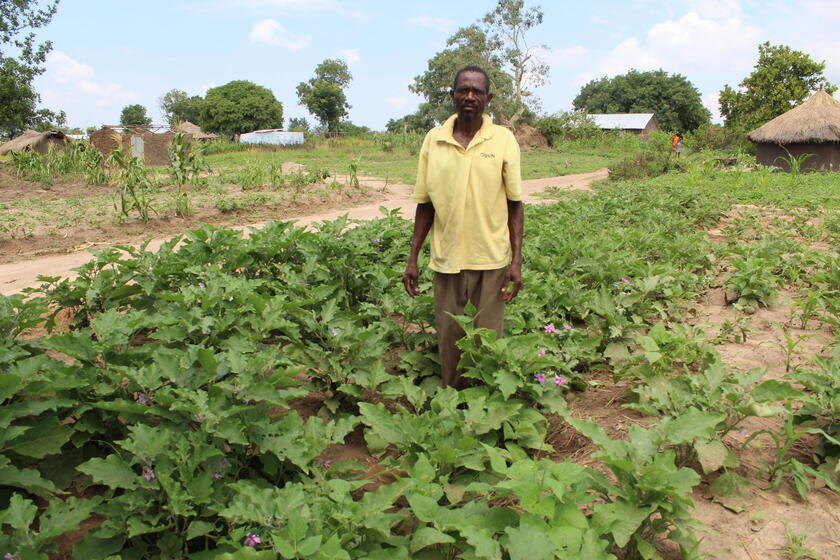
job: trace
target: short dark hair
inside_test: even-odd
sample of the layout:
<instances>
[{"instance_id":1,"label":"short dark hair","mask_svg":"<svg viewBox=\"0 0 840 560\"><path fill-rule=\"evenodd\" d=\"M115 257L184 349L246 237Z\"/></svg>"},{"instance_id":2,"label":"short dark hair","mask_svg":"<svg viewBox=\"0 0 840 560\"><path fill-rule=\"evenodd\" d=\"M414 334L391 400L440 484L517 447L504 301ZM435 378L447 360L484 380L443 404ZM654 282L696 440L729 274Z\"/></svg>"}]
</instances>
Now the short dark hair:
<instances>
[{"instance_id":1,"label":"short dark hair","mask_svg":"<svg viewBox=\"0 0 840 560\"><path fill-rule=\"evenodd\" d=\"M458 70L456 74L454 79L452 91L454 92L457 87L457 83L459 78L462 73L467 72L477 72L483 74L485 78L486 84L486 89L485 93L490 94L490 79L486 71L482 68L478 66L474 65L469 65Z\"/></svg>"}]
</instances>

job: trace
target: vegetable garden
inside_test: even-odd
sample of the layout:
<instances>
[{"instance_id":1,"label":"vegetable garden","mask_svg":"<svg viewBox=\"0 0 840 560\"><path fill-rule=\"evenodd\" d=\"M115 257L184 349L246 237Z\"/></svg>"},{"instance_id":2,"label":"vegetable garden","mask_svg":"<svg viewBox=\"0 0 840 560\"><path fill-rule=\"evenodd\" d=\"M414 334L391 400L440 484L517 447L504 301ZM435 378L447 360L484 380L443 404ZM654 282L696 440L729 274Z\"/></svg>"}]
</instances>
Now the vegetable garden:
<instances>
[{"instance_id":1,"label":"vegetable garden","mask_svg":"<svg viewBox=\"0 0 840 560\"><path fill-rule=\"evenodd\" d=\"M0 299L0 528L0 552L19 560L43 558L399 559L697 558L726 552L708 550L695 505L701 488L727 507L756 487L789 493L792 503L840 490L840 354L833 338L840 316L837 196L830 176L721 171L698 164L685 173L602 186L594 193L556 193L557 203L527 208L524 253L525 289L507 309L505 339L472 327L467 311L462 365L473 385L459 392L438 386L430 277L424 277L424 295L411 301L400 283L411 224L393 214L349 228L346 220L321 223L312 231L275 221L245 237L238 231L205 225L152 251L125 245L99 251L74 280L44 277L41 289ZM754 336L750 320L778 301L789 301L783 345L787 374L730 364L720 349ZM731 303L729 320L705 326L696 310L703 297L717 289ZM614 389L609 406L628 420L620 427L588 414L588 397L607 387ZM791 533L791 542L808 559L810 540ZM763 205L780 208L769 219Z\"/></svg>"}]
</instances>

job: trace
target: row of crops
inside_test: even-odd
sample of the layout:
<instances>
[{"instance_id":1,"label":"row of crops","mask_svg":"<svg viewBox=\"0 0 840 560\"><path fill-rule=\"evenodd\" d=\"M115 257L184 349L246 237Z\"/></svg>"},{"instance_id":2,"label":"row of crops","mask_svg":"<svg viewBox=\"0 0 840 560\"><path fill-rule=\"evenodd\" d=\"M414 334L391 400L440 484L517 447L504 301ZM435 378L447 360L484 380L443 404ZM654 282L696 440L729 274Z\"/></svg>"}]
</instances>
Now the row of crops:
<instances>
[{"instance_id":1,"label":"row of crops","mask_svg":"<svg viewBox=\"0 0 840 560\"><path fill-rule=\"evenodd\" d=\"M667 538L688 558L697 557L699 524L692 518L692 489L706 476L722 491L741 483L737 452L721 441L748 416L781 415L790 437L777 436L781 452L770 473L772 480L793 479L804 495L815 478L836 488L840 358L828 358L790 380L762 380L762 370L743 373L729 367L699 334L680 324L692 299L714 282L722 263L729 263L728 282L745 303L763 304L743 267L760 265L779 285L797 263L797 278L820 296L806 320L831 320L840 302L837 256L822 256L769 239L758 253L738 240L714 247L703 232L729 209L724 198L661 183L628 183L526 211L525 289L507 311L505 339L466 325L463 366L475 385L459 392L439 385L429 276L415 301L404 295L401 280L411 224L392 214L347 230L345 220L321 224L314 232L276 221L244 238L239 232L205 225L153 252L124 246L102 251L72 281L46 277L39 292L0 299L0 554L19 560L47 558L84 524L73 558L366 559L440 559L659 558L658 543ZM627 397L629 407L652 418L617 440L591 420L573 417L565 401L571 391L584 400L595 370L635 380ZM549 459L548 426L557 421L568 423L593 443L602 468ZM822 464L804 464L789 456L789 438L818 434ZM376 469L353 460L331 460L334 450L349 441L361 441L378 461Z\"/></svg>"}]
</instances>

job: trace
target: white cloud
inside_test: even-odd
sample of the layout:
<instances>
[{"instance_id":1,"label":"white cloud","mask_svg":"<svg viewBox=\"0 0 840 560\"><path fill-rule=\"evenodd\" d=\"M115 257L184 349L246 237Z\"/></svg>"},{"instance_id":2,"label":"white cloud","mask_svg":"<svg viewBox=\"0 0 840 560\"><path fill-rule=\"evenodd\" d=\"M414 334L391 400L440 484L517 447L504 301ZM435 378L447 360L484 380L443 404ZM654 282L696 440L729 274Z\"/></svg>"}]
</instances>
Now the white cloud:
<instances>
[{"instance_id":1,"label":"white cloud","mask_svg":"<svg viewBox=\"0 0 840 560\"><path fill-rule=\"evenodd\" d=\"M578 88L586 84L596 78L595 74L589 73L584 72L576 75L572 81L572 85L577 88Z\"/></svg>"},{"instance_id":2,"label":"white cloud","mask_svg":"<svg viewBox=\"0 0 840 560\"><path fill-rule=\"evenodd\" d=\"M721 123L723 122L723 118L719 111L719 92L709 92L702 95L702 103L711 113L712 122Z\"/></svg>"},{"instance_id":3,"label":"white cloud","mask_svg":"<svg viewBox=\"0 0 840 560\"><path fill-rule=\"evenodd\" d=\"M456 21L436 16L421 15L410 18L407 23L412 26L422 27L434 30L441 33L445 33L454 28L457 23Z\"/></svg>"},{"instance_id":4,"label":"white cloud","mask_svg":"<svg viewBox=\"0 0 840 560\"><path fill-rule=\"evenodd\" d=\"M53 51L47 55L46 62L56 81L63 84L72 83L82 79L92 79L95 75L94 71L91 66L80 63L61 51Z\"/></svg>"},{"instance_id":5,"label":"white cloud","mask_svg":"<svg viewBox=\"0 0 840 560\"><path fill-rule=\"evenodd\" d=\"M804 2L804 6L810 14L809 15L813 17L833 19L840 19L840 3L836 0L812 0Z\"/></svg>"},{"instance_id":6,"label":"white cloud","mask_svg":"<svg viewBox=\"0 0 840 560\"><path fill-rule=\"evenodd\" d=\"M47 56L46 70L42 78L48 85L49 94L44 95L45 104L49 106L68 107L78 103L93 104L100 107L113 107L128 103L136 102L140 96L135 92L127 89L121 85L97 80L95 71L91 66L80 62L61 51L54 51Z\"/></svg>"},{"instance_id":7,"label":"white cloud","mask_svg":"<svg viewBox=\"0 0 840 560\"><path fill-rule=\"evenodd\" d=\"M361 59L360 53L358 49L340 49L338 52L339 57L345 61L348 65L352 65L360 61Z\"/></svg>"},{"instance_id":8,"label":"white cloud","mask_svg":"<svg viewBox=\"0 0 840 560\"><path fill-rule=\"evenodd\" d=\"M290 33L276 20L270 18L259 21L254 25L250 33L250 39L252 43L263 44L271 46L278 46L293 51L300 51L307 47L311 42L310 36L301 36Z\"/></svg>"},{"instance_id":9,"label":"white cloud","mask_svg":"<svg viewBox=\"0 0 840 560\"><path fill-rule=\"evenodd\" d=\"M745 23L737 13L724 12L720 18L704 17L695 12L690 12L675 20L667 20L652 26L641 41L635 37L626 38L598 63L601 72L610 75L622 74L632 68L639 70L655 70L661 68L667 71L683 73L702 71L718 72L723 64L729 69L746 70L753 65L755 47L760 37L760 29ZM705 3L704 13L709 13L716 6L735 4L726 0L710 0Z\"/></svg>"},{"instance_id":10,"label":"white cloud","mask_svg":"<svg viewBox=\"0 0 840 560\"><path fill-rule=\"evenodd\" d=\"M206 96L206 94L208 90L217 86L217 84L210 82L205 84L204 84L200 87L201 97Z\"/></svg>"}]
</instances>

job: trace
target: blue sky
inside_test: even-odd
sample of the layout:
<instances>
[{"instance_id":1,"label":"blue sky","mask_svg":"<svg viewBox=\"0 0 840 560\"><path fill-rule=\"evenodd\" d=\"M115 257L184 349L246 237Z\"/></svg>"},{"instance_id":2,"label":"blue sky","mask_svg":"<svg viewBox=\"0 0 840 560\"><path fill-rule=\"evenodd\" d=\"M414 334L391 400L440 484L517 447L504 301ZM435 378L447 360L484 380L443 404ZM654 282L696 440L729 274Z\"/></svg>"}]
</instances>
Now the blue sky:
<instances>
[{"instance_id":1,"label":"blue sky","mask_svg":"<svg viewBox=\"0 0 840 560\"><path fill-rule=\"evenodd\" d=\"M421 100L406 88L457 28L472 24L495 6L495 0L474 1L268 0L61 0L56 17L37 36L54 42L45 73L35 81L45 107L67 111L69 125L84 127L118 123L121 107L138 102L146 106L155 123L162 122L157 100L174 87L194 95L233 80L246 79L271 89L284 106L284 118L311 117L297 104L295 86L311 77L315 66L328 57L347 61L354 79L347 91L352 122L382 130L387 121L414 111ZM593 78L624 73L629 69L660 69L684 75L701 91L704 102L717 117L717 94L725 84L736 86L754 67L760 42L788 45L827 62L826 75L833 83L840 83L840 0L608 0L580 2L526 0L526 6L540 6L545 13L544 22L527 36L531 45L545 45L537 53L551 68L549 83L535 90L546 113L569 109L581 86Z\"/></svg>"}]
</instances>

